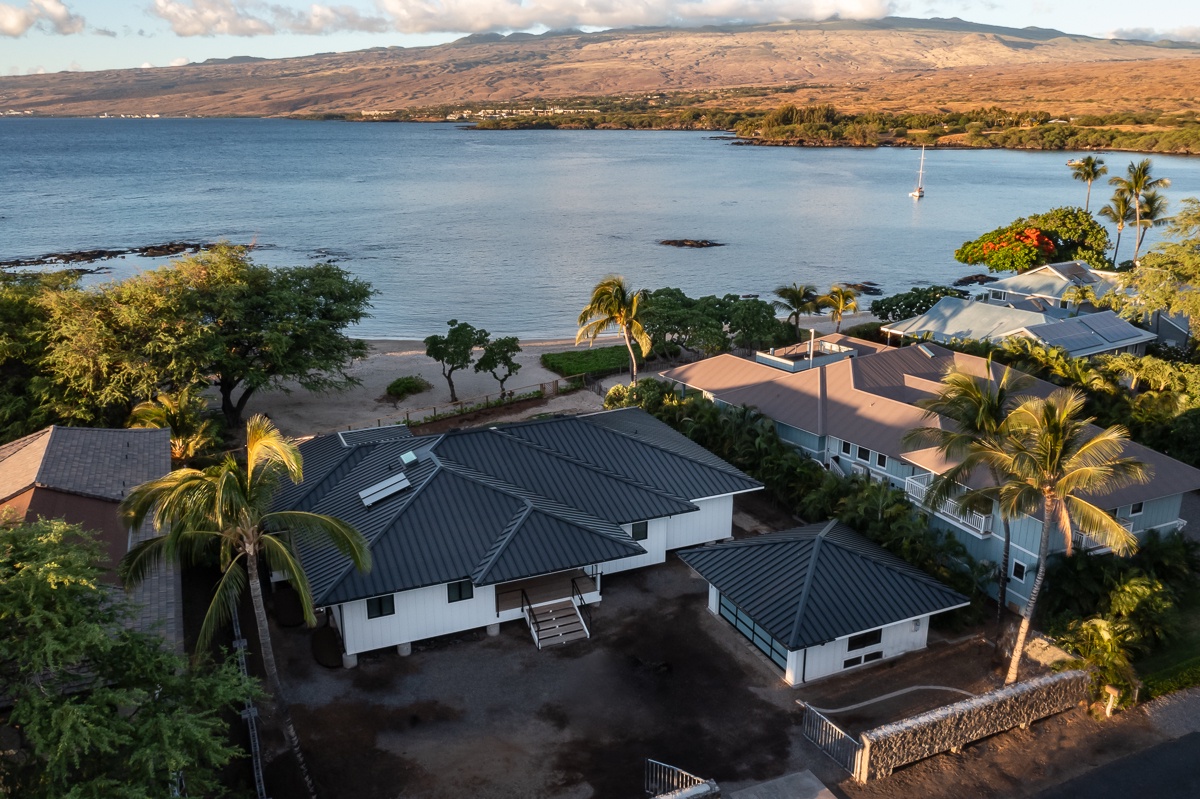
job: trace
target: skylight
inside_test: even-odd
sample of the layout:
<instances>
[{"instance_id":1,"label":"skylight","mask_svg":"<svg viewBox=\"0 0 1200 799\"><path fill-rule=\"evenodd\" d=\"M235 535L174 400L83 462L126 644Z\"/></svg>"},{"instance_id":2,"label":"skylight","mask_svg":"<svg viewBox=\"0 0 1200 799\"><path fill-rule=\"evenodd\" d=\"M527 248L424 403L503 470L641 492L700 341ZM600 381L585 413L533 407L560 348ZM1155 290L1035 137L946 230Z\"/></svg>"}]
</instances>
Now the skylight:
<instances>
[{"instance_id":1,"label":"skylight","mask_svg":"<svg viewBox=\"0 0 1200 799\"><path fill-rule=\"evenodd\" d=\"M365 507L369 507L409 487L411 482L403 471L386 479L359 492L359 496Z\"/></svg>"}]
</instances>

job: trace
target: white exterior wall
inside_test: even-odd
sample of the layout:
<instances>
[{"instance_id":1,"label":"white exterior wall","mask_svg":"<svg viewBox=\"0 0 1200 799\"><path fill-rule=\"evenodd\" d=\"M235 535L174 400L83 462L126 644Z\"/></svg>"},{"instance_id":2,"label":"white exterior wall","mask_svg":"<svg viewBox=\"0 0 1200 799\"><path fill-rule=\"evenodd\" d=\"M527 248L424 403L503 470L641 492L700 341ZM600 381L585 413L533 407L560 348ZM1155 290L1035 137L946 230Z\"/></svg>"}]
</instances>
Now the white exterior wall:
<instances>
[{"instance_id":1,"label":"white exterior wall","mask_svg":"<svg viewBox=\"0 0 1200 799\"><path fill-rule=\"evenodd\" d=\"M881 650L883 661L908 652L926 648L929 617L920 617L919 629L913 630L914 620L908 620L884 627L880 644L852 652L848 651L849 636L826 644L798 651L789 652L788 667L785 677L789 684L795 685L881 662L880 660L844 669L843 662L848 658Z\"/></svg>"},{"instance_id":2,"label":"white exterior wall","mask_svg":"<svg viewBox=\"0 0 1200 799\"><path fill-rule=\"evenodd\" d=\"M334 613L338 621L347 654L354 654L489 625L497 622L495 591L493 586L476 587L472 599L452 603L448 602L448 588L443 584L402 592L395 594L395 614L368 620L366 599L350 602L336 607Z\"/></svg>"},{"instance_id":3,"label":"white exterior wall","mask_svg":"<svg viewBox=\"0 0 1200 799\"><path fill-rule=\"evenodd\" d=\"M647 540L637 542L646 549L647 553L600 564L602 574L611 574L631 569L665 562L667 551L730 538L732 534L733 495L726 495L692 502L698 506L698 511L663 518L648 520ZM622 525L626 532L631 532L632 525Z\"/></svg>"}]
</instances>

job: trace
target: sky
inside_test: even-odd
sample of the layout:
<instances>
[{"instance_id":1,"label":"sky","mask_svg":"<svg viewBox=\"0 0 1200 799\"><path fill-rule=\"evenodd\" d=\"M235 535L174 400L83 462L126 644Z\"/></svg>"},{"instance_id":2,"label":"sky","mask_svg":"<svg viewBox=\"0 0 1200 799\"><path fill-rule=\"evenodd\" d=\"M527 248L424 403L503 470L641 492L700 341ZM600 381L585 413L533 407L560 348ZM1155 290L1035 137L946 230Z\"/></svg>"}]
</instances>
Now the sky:
<instances>
[{"instance_id":1,"label":"sky","mask_svg":"<svg viewBox=\"0 0 1200 799\"><path fill-rule=\"evenodd\" d=\"M957 17L974 22L1015 27L1033 26L1092 36L1200 41L1200 11L1192 0L1155 0L1146 4L1120 0L333 0L327 3L308 0L0 0L0 74L16 75L60 71L172 66L234 56L283 57L388 46L416 47L444 43L474 32L542 31L569 28L591 30L642 25L698 26L708 24L817 20L832 18L871 19L886 16Z\"/></svg>"}]
</instances>

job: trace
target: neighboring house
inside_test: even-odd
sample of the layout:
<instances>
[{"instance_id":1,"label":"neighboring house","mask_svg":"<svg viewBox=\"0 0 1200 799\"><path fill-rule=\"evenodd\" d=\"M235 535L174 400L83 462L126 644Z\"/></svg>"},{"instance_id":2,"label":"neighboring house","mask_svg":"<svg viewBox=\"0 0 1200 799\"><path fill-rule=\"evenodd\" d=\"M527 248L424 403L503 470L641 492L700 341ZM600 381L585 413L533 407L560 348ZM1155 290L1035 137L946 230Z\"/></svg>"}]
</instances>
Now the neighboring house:
<instances>
[{"instance_id":1,"label":"neighboring house","mask_svg":"<svg viewBox=\"0 0 1200 799\"><path fill-rule=\"evenodd\" d=\"M847 526L833 521L741 540L705 546L680 553L680 558L709 583L708 610L729 622L783 671L788 685L799 685L926 647L930 616L969 605L968 599L883 549Z\"/></svg>"},{"instance_id":2,"label":"neighboring house","mask_svg":"<svg viewBox=\"0 0 1200 799\"><path fill-rule=\"evenodd\" d=\"M603 575L665 561L666 551L731 537L733 495L762 488L760 484L642 411L629 409L588 415L414 437L402 426L361 430L317 437L301 444L306 478L300 485L280 488L274 507L327 513L351 523L366 537L374 565L365 575L334 549L301 540L296 544L318 607L326 607L343 640L345 665L355 666L358 653L395 645L406 655L414 641L481 627L496 635L501 622L525 619L539 648L588 635L588 604L600 601Z\"/></svg>"},{"instance_id":3,"label":"neighboring house","mask_svg":"<svg viewBox=\"0 0 1200 799\"><path fill-rule=\"evenodd\" d=\"M927 338L944 343L957 340L982 340L996 342L1015 337L1029 338L1047 347L1061 347L1072 357L1087 357L1100 354L1126 352L1144 354L1146 345L1157 338L1156 334L1133 325L1109 310L1062 318L1053 315L953 297L943 297L928 311L916 317L884 325L880 331L890 336Z\"/></svg>"},{"instance_id":4,"label":"neighboring house","mask_svg":"<svg viewBox=\"0 0 1200 799\"><path fill-rule=\"evenodd\" d=\"M1044 265L981 285L988 294L988 303L1055 315L1096 309L1093 303L1111 292L1124 292L1118 272L1093 269L1082 260ZM1077 295L1080 288L1089 289L1093 300L1079 304Z\"/></svg>"},{"instance_id":5,"label":"neighboring house","mask_svg":"<svg viewBox=\"0 0 1200 799\"><path fill-rule=\"evenodd\" d=\"M845 360L793 374L726 354L663 372L662 377L702 392L721 405L754 407L774 421L781 438L840 474L859 474L903 488L915 502L922 503L931 478L950 467L931 450L912 451L901 442L907 430L920 426L944 427L952 423L939 417L927 418L917 403L940 392L942 376L952 367L982 377L989 365L986 360L926 343ZM1117 516L1136 535L1152 529L1166 531L1182 528L1180 509L1183 494L1200 488L1200 471L1134 442L1127 443L1124 454L1149 464L1155 475L1149 484L1127 487L1090 500ZM1000 563L1002 528L998 514L961 510L956 502L948 502L931 513L936 524L953 532L975 559ZM1010 571L1009 597L1019 607L1026 601L1035 569L1042 522L1031 515L1011 520L1013 554ZM1036 381L1026 393L1046 397L1055 387L1043 381ZM1075 543L1088 550L1094 543L1076 531ZM992 363L992 374L998 379L1004 369ZM1051 550L1062 549L1056 540Z\"/></svg>"},{"instance_id":6,"label":"neighboring house","mask_svg":"<svg viewBox=\"0 0 1200 799\"><path fill-rule=\"evenodd\" d=\"M61 519L94 531L104 550L104 580L112 585L120 585L115 569L119 561L133 545L156 534L150 519L137 531L130 530L119 517L118 504L134 486L167 474L171 469L169 429L96 429L53 426L0 447L0 507L8 508L24 521L34 521L38 518ZM139 608L133 623L138 630L160 633L174 652L183 653L182 602L179 575L174 565L163 561L138 586L128 591L130 600Z\"/></svg>"},{"instance_id":7,"label":"neighboring house","mask_svg":"<svg viewBox=\"0 0 1200 799\"><path fill-rule=\"evenodd\" d=\"M772 348L767 352L760 351L755 353L755 362L792 372L801 371L847 358L872 354L889 348L888 345L857 339L840 334L831 334L825 336L811 338L807 341L780 348Z\"/></svg>"}]
</instances>

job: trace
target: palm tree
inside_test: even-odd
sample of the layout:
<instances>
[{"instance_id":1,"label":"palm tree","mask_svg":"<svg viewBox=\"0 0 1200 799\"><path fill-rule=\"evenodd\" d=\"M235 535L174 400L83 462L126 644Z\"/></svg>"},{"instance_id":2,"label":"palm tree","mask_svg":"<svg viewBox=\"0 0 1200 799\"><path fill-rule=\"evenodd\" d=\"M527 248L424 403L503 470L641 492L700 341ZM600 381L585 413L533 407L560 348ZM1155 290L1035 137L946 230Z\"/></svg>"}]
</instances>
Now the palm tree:
<instances>
[{"instance_id":1,"label":"palm tree","mask_svg":"<svg viewBox=\"0 0 1200 799\"><path fill-rule=\"evenodd\" d=\"M316 793L302 755L276 665L263 601L259 557L263 556L270 570L287 574L298 593L307 623L315 625L311 589L295 549L295 536L329 542L363 571L370 568L370 553L362 536L348 524L332 517L309 512L268 510L275 490L285 476L297 484L303 479L301 453L265 416L255 415L246 424L246 457L244 465L228 455L222 463L200 470L185 467L134 488L120 506L122 517L135 530L149 516L161 534L133 548L121 562L121 575L127 584L138 584L162 557L187 564L197 562L210 553L218 554L222 574L199 632L197 651L206 650L218 628L228 622L244 590L249 587L267 680L283 722L284 731L298 761L311 796Z\"/></svg>"},{"instance_id":2,"label":"palm tree","mask_svg":"<svg viewBox=\"0 0 1200 799\"><path fill-rule=\"evenodd\" d=\"M589 303L582 311L578 320L579 328L576 338L576 344L587 337L590 346L601 333L615 328L620 330L630 358L631 368L631 385L637 381L637 360L632 347L633 340L637 342L644 356L650 351L651 342L638 317L645 294L645 290L631 291L622 276L609 274L594 287Z\"/></svg>"},{"instance_id":3,"label":"palm tree","mask_svg":"<svg viewBox=\"0 0 1200 799\"><path fill-rule=\"evenodd\" d=\"M1162 227L1170 222L1170 218L1166 216L1168 200L1156 190L1144 192L1139 208L1140 218L1135 250L1141 246L1146 232L1152 227Z\"/></svg>"},{"instance_id":4,"label":"palm tree","mask_svg":"<svg viewBox=\"0 0 1200 799\"><path fill-rule=\"evenodd\" d=\"M1063 298L1074 305L1074 309L1071 318L1078 317L1082 310L1083 304L1088 303L1094 305L1097 303L1097 299L1094 288L1089 285L1076 284L1063 293Z\"/></svg>"},{"instance_id":5,"label":"palm tree","mask_svg":"<svg viewBox=\"0 0 1200 799\"><path fill-rule=\"evenodd\" d=\"M1093 182L1109 172L1103 160L1090 156L1069 163L1074 179L1087 182L1087 193L1085 203L1085 212L1089 210L1090 204L1090 192Z\"/></svg>"},{"instance_id":6,"label":"palm tree","mask_svg":"<svg viewBox=\"0 0 1200 799\"><path fill-rule=\"evenodd\" d=\"M906 445L934 446L950 461L961 461L979 441L997 442L1001 440L1004 421L1018 403L1017 393L1028 389L1033 383L1032 377L1006 367L997 381L990 357L986 364L986 377L980 377L952 368L942 379L943 387L937 395L917 403L925 412L925 418L943 417L953 422L953 428L920 427L909 431L903 439ZM936 508L959 492L959 485L965 484L968 475L958 466L939 476L932 482L925 498L925 505ZM1011 550L1010 517L1001 513L1003 539L1001 569L998 586L998 623L1007 604L1007 588ZM1001 484L1000 475L993 469L991 473L995 485ZM981 497L990 508L995 497Z\"/></svg>"},{"instance_id":7,"label":"palm tree","mask_svg":"<svg viewBox=\"0 0 1200 799\"><path fill-rule=\"evenodd\" d=\"M1126 194L1134 208L1135 230L1140 231L1142 226L1141 219L1142 204L1146 193L1171 186L1171 181L1166 178L1151 178L1152 159L1146 158L1136 164L1130 163L1125 177L1117 176L1110 178L1109 183L1117 187L1118 193L1122 192ZM1134 263L1137 264L1140 241L1135 241Z\"/></svg>"},{"instance_id":8,"label":"palm tree","mask_svg":"<svg viewBox=\"0 0 1200 799\"><path fill-rule=\"evenodd\" d=\"M1128 194L1118 189L1114 194L1109 203L1100 209L1099 215L1110 221L1116 226L1117 234L1113 257L1114 265L1118 264L1117 256L1122 232L1126 225L1135 220L1135 210Z\"/></svg>"},{"instance_id":9,"label":"palm tree","mask_svg":"<svg viewBox=\"0 0 1200 799\"><path fill-rule=\"evenodd\" d=\"M830 309L831 318L835 323L835 332L840 332L840 327L844 314L858 312L858 305L856 300L857 292L853 289L835 284L827 294L818 299L819 307Z\"/></svg>"},{"instance_id":10,"label":"palm tree","mask_svg":"<svg viewBox=\"0 0 1200 799\"><path fill-rule=\"evenodd\" d=\"M193 395L189 387L185 387L175 394L161 393L153 400L140 403L133 408L129 419L128 428L168 428L171 432L172 461L176 465L181 465L208 450L216 441L215 425L212 420L203 418L208 404L202 397Z\"/></svg>"},{"instance_id":11,"label":"palm tree","mask_svg":"<svg viewBox=\"0 0 1200 799\"><path fill-rule=\"evenodd\" d=\"M1098 432L1091 427L1092 419L1083 417L1086 398L1078 391L1058 388L1048 397L1027 399L1006 418L999 435L993 440L982 439L972 446L960 467L968 471L982 465L1002 477L994 492L998 496L1001 512L1011 518L1042 511L1042 524L1037 571L1021 621L1005 684L1014 683L1033 614L1044 579L1050 543L1056 529L1061 536L1067 556L1073 552L1072 530L1076 527L1119 555L1129 553L1137 546L1134 536L1100 508L1082 498L1082 494L1101 495L1130 484L1147 482L1151 471L1140 461L1120 456L1129 438L1126 429L1117 425Z\"/></svg>"},{"instance_id":12,"label":"palm tree","mask_svg":"<svg viewBox=\"0 0 1200 799\"><path fill-rule=\"evenodd\" d=\"M801 315L811 315L820 313L819 298L817 289L814 285L794 283L790 285L781 285L775 289L774 294L780 299L771 303L777 311L787 312L786 322L794 324L797 341L801 335L800 321Z\"/></svg>"}]
</instances>

